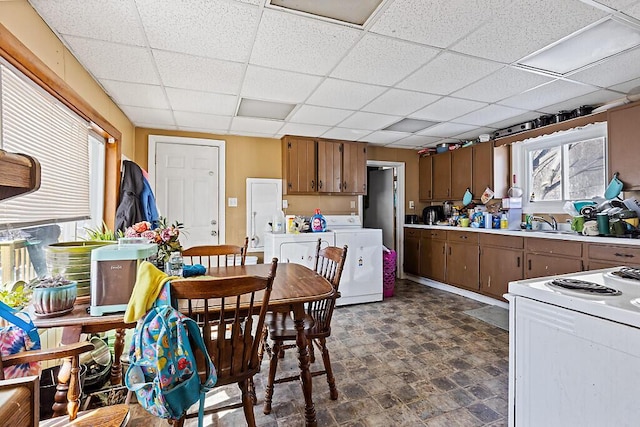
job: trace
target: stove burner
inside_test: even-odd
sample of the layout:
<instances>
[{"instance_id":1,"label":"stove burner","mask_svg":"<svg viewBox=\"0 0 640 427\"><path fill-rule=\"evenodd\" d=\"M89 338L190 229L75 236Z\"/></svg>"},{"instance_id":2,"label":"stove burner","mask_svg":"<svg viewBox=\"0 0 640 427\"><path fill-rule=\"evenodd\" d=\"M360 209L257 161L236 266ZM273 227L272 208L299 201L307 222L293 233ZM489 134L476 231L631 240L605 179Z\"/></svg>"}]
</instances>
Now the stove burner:
<instances>
[{"instance_id":1,"label":"stove burner","mask_svg":"<svg viewBox=\"0 0 640 427\"><path fill-rule=\"evenodd\" d=\"M548 283L549 285L586 294L595 294L605 296L615 296L623 294L618 290L595 283L582 280L565 278L558 278L560 279L555 279Z\"/></svg>"},{"instance_id":2,"label":"stove burner","mask_svg":"<svg viewBox=\"0 0 640 427\"><path fill-rule=\"evenodd\" d=\"M616 275L622 278L635 280L640 281L640 269L636 268L627 267L623 267L619 270L611 273L611 274Z\"/></svg>"}]
</instances>

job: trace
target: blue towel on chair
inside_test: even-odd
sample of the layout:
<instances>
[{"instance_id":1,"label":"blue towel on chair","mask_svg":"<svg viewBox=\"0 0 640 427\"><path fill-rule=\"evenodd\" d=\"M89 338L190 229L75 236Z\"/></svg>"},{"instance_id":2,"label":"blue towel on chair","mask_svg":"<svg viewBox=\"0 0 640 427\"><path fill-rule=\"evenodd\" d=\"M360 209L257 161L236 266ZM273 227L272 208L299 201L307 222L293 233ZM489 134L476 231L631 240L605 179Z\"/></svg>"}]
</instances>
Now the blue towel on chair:
<instances>
[{"instance_id":1,"label":"blue towel on chair","mask_svg":"<svg viewBox=\"0 0 640 427\"><path fill-rule=\"evenodd\" d=\"M194 276L203 275L206 273L206 269L203 265L199 264L194 264L196 265L185 265L183 268L183 277L189 277Z\"/></svg>"}]
</instances>

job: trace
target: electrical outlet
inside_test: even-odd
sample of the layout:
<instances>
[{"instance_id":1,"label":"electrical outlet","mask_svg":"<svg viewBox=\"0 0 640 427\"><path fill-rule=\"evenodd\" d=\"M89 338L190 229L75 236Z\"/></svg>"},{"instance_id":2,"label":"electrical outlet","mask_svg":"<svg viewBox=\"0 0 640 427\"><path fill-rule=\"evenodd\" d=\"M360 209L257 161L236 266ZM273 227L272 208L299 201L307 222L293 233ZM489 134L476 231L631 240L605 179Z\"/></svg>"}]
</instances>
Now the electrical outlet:
<instances>
[{"instance_id":1,"label":"electrical outlet","mask_svg":"<svg viewBox=\"0 0 640 427\"><path fill-rule=\"evenodd\" d=\"M409 201L409 209L415 209L415 206L414 201Z\"/></svg>"},{"instance_id":2,"label":"electrical outlet","mask_svg":"<svg viewBox=\"0 0 640 427\"><path fill-rule=\"evenodd\" d=\"M350 201L350 207L351 209L355 209L356 205L356 202L354 201Z\"/></svg>"},{"instance_id":3,"label":"electrical outlet","mask_svg":"<svg viewBox=\"0 0 640 427\"><path fill-rule=\"evenodd\" d=\"M228 198L228 206L231 207L237 207L237 198Z\"/></svg>"},{"instance_id":4,"label":"electrical outlet","mask_svg":"<svg viewBox=\"0 0 640 427\"><path fill-rule=\"evenodd\" d=\"M288 200L284 199L282 201L282 209L287 209L288 207Z\"/></svg>"}]
</instances>

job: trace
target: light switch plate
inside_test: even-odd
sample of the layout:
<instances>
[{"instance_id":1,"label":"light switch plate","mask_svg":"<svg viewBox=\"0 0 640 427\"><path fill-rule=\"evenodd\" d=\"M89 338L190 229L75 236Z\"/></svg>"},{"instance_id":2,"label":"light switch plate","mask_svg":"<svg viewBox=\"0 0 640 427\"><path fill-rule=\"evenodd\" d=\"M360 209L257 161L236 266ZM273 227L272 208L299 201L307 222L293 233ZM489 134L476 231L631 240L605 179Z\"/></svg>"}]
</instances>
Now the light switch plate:
<instances>
[{"instance_id":1,"label":"light switch plate","mask_svg":"<svg viewBox=\"0 0 640 427\"><path fill-rule=\"evenodd\" d=\"M414 201L409 201L409 209L414 209L415 207Z\"/></svg>"},{"instance_id":2,"label":"light switch plate","mask_svg":"<svg viewBox=\"0 0 640 427\"><path fill-rule=\"evenodd\" d=\"M237 207L237 198L228 198L228 206L231 207Z\"/></svg>"},{"instance_id":3,"label":"light switch plate","mask_svg":"<svg viewBox=\"0 0 640 427\"><path fill-rule=\"evenodd\" d=\"M356 202L354 201L350 201L350 208L353 209L356 207Z\"/></svg>"},{"instance_id":4,"label":"light switch plate","mask_svg":"<svg viewBox=\"0 0 640 427\"><path fill-rule=\"evenodd\" d=\"M282 207L283 209L287 209L288 207L288 200L284 199L282 201Z\"/></svg>"}]
</instances>

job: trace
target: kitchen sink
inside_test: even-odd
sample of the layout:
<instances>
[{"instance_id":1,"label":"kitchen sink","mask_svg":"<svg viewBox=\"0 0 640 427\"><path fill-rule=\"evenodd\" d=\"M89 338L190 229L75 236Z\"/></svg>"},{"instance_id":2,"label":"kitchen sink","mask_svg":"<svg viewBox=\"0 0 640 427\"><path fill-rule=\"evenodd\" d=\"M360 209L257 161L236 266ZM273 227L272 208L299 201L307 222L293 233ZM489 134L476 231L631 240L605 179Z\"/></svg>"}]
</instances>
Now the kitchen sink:
<instances>
[{"instance_id":1,"label":"kitchen sink","mask_svg":"<svg viewBox=\"0 0 640 427\"><path fill-rule=\"evenodd\" d=\"M577 235L580 234L576 232L571 230L542 230L538 232L545 233L554 234L558 234Z\"/></svg>"}]
</instances>

